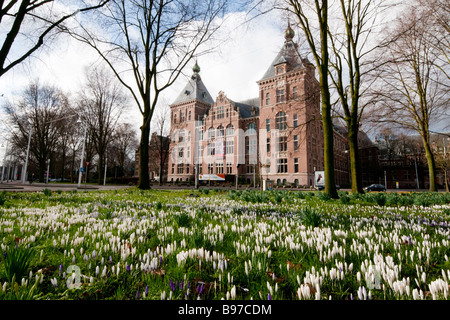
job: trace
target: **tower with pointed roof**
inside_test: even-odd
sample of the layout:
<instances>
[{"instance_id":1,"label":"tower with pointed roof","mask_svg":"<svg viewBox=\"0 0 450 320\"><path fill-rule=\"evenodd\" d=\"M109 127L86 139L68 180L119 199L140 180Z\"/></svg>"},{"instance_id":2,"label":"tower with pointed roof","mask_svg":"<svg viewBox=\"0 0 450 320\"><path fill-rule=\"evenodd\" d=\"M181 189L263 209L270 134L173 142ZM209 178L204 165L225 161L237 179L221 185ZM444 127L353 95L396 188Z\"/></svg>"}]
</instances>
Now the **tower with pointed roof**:
<instances>
[{"instance_id":1,"label":"tower with pointed roof","mask_svg":"<svg viewBox=\"0 0 450 320\"><path fill-rule=\"evenodd\" d=\"M289 24L284 34L285 41L275 58L259 81L260 119L261 127L266 128L266 135L261 134L259 143L262 162L262 179L269 179L278 184L288 184L293 183L301 185L313 185L314 171L323 168L322 128L320 115L319 84L315 76L315 68L307 59L302 57L298 50L298 46L294 41L295 33Z\"/></svg>"},{"instance_id":2,"label":"tower with pointed roof","mask_svg":"<svg viewBox=\"0 0 450 320\"><path fill-rule=\"evenodd\" d=\"M170 106L171 112L171 127L170 140L171 138L168 174L169 179L184 181L191 179L194 173L194 164L195 162L193 158L194 152L197 149L195 133L198 132L198 126L202 122L203 118L210 108L214 101L202 80L200 74L200 68L197 61L192 69L193 73L183 89Z\"/></svg>"}]
</instances>

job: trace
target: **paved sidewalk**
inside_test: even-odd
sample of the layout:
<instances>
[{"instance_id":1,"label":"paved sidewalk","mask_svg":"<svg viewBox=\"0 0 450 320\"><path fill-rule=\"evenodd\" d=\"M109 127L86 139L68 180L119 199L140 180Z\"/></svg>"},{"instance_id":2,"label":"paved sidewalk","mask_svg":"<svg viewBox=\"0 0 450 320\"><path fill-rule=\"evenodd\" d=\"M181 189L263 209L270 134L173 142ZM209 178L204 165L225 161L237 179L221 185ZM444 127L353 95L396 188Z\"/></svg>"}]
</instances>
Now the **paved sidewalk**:
<instances>
[{"instance_id":1,"label":"paved sidewalk","mask_svg":"<svg viewBox=\"0 0 450 320\"><path fill-rule=\"evenodd\" d=\"M116 190L121 189L130 188L130 186L124 185L110 185L102 186L104 185L82 184L78 189L78 184L74 184L66 183L68 184L58 183L50 183L48 184L35 182L31 184L28 182L22 185L21 181L13 181L11 182L6 182L0 183L0 191L9 191L14 192L18 191L27 192L43 191L44 189L48 189L53 191L60 190L64 191L77 190Z\"/></svg>"}]
</instances>

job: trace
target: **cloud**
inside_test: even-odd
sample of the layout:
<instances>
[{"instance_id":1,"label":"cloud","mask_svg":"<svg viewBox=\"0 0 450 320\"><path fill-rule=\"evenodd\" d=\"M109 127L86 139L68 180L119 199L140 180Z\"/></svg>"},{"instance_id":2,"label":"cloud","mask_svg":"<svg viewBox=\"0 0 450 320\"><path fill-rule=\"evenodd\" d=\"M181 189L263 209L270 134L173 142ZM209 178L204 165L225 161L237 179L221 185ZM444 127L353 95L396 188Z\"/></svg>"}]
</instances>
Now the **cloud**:
<instances>
[{"instance_id":1,"label":"cloud","mask_svg":"<svg viewBox=\"0 0 450 320\"><path fill-rule=\"evenodd\" d=\"M258 96L258 87L256 83L262 76L284 42L283 32L286 27L275 12L260 16L246 24L242 22L247 18L244 12L235 12L227 15L216 38L216 42L209 44L215 46L221 44L211 53L198 57L202 78L214 100L219 91L224 91L231 100L240 101ZM11 100L17 99L30 82L38 77L42 84L54 85L71 94L75 94L84 81L86 68L92 63L100 60L95 52L90 48L65 35L62 35L54 39L29 59L0 78L0 94L4 94L4 98ZM175 83L162 94L161 100L170 104L186 84L187 78L192 75L192 67L196 61L192 61L191 65ZM134 128L138 129L142 122L142 118L136 105L132 105L124 121L132 123ZM130 104L135 103L130 98Z\"/></svg>"}]
</instances>

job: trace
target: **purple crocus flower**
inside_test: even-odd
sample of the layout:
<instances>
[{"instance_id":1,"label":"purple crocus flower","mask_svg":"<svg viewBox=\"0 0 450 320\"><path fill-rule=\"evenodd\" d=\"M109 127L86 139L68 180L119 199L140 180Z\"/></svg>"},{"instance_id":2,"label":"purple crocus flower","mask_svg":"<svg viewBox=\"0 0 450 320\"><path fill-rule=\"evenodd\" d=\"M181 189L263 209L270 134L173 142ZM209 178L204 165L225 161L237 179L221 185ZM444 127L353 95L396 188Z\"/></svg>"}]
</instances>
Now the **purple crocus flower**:
<instances>
[{"instance_id":1,"label":"purple crocus flower","mask_svg":"<svg viewBox=\"0 0 450 320\"><path fill-rule=\"evenodd\" d=\"M59 274L60 276L63 268L63 266L61 263L59 266Z\"/></svg>"},{"instance_id":2,"label":"purple crocus flower","mask_svg":"<svg viewBox=\"0 0 450 320\"><path fill-rule=\"evenodd\" d=\"M137 291L136 298L139 299L139 291Z\"/></svg>"},{"instance_id":3,"label":"purple crocus flower","mask_svg":"<svg viewBox=\"0 0 450 320\"><path fill-rule=\"evenodd\" d=\"M148 293L149 288L147 284L145 290L145 294L147 297Z\"/></svg>"},{"instance_id":4,"label":"purple crocus flower","mask_svg":"<svg viewBox=\"0 0 450 320\"><path fill-rule=\"evenodd\" d=\"M128 264L126 267L126 271L129 272L131 271L130 267Z\"/></svg>"},{"instance_id":5,"label":"purple crocus flower","mask_svg":"<svg viewBox=\"0 0 450 320\"><path fill-rule=\"evenodd\" d=\"M180 285L180 290L184 290L183 289L184 282L182 281Z\"/></svg>"},{"instance_id":6,"label":"purple crocus flower","mask_svg":"<svg viewBox=\"0 0 450 320\"><path fill-rule=\"evenodd\" d=\"M268 300L272 300L272 298L269 292L268 294Z\"/></svg>"}]
</instances>

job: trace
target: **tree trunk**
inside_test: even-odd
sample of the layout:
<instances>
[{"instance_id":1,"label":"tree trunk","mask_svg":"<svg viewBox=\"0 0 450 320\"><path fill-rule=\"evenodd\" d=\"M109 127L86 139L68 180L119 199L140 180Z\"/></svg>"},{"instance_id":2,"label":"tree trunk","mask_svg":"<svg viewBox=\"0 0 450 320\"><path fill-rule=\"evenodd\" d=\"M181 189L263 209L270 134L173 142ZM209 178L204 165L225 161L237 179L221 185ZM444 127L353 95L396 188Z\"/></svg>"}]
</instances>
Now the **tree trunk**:
<instances>
[{"instance_id":1,"label":"tree trunk","mask_svg":"<svg viewBox=\"0 0 450 320\"><path fill-rule=\"evenodd\" d=\"M429 141L426 137L422 137L428 166L429 176L429 191L436 192L438 191L436 183L436 167L434 158Z\"/></svg>"},{"instance_id":2,"label":"tree trunk","mask_svg":"<svg viewBox=\"0 0 450 320\"><path fill-rule=\"evenodd\" d=\"M331 115L331 101L328 82L328 68L329 62L327 28L328 18L327 14L328 4L325 0L322 4L323 6L323 11L320 17L321 49L321 56L322 62L319 67L319 77L321 86L320 86L322 102L321 106L322 112L322 118L324 137L324 160L325 182L325 191L331 198L336 199L338 198L335 181L334 162L334 148L333 125Z\"/></svg>"},{"instance_id":3,"label":"tree trunk","mask_svg":"<svg viewBox=\"0 0 450 320\"><path fill-rule=\"evenodd\" d=\"M358 141L358 128L351 124L347 124L348 132L349 154L350 159L351 185L352 193L363 193L361 182L360 162L359 158Z\"/></svg>"},{"instance_id":4,"label":"tree trunk","mask_svg":"<svg viewBox=\"0 0 450 320\"><path fill-rule=\"evenodd\" d=\"M140 129L141 129L141 134L139 152L139 179L138 188L143 189L150 189L149 178L148 168L149 154L149 148L150 126L150 122L144 114L143 124Z\"/></svg>"}]
</instances>

